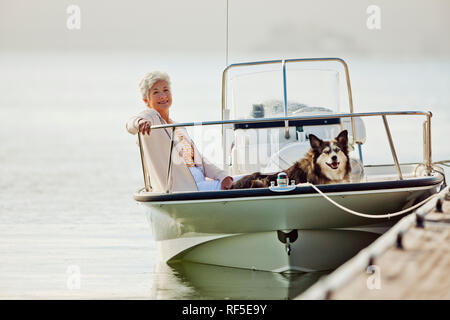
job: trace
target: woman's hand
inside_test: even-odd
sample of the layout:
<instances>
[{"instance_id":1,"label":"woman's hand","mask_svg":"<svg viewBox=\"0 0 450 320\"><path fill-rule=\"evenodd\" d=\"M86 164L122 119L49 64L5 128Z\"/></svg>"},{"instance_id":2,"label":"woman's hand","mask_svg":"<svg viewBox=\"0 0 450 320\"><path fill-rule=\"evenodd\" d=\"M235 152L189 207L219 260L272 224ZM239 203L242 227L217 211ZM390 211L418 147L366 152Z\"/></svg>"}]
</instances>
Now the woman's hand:
<instances>
[{"instance_id":1,"label":"woman's hand","mask_svg":"<svg viewBox=\"0 0 450 320\"><path fill-rule=\"evenodd\" d=\"M138 122L138 131L144 135L147 133L149 135L151 130L150 128L152 124L151 123L149 120L144 119L140 119Z\"/></svg>"},{"instance_id":2,"label":"woman's hand","mask_svg":"<svg viewBox=\"0 0 450 320\"><path fill-rule=\"evenodd\" d=\"M222 181L221 186L222 191L223 190L227 190L230 189L233 183L233 178L230 176L225 177Z\"/></svg>"}]
</instances>

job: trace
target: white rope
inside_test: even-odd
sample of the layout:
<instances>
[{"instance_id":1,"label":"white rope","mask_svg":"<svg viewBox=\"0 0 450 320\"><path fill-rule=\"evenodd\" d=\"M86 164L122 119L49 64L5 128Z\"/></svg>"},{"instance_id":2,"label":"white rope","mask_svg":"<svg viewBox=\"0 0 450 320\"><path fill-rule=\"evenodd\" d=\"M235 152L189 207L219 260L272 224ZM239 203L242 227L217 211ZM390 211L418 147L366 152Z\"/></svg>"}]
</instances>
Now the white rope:
<instances>
[{"instance_id":1,"label":"white rope","mask_svg":"<svg viewBox=\"0 0 450 320\"><path fill-rule=\"evenodd\" d=\"M383 218L389 218L404 214L409 211L413 210L427 202L438 195L438 193L432 195L424 200L409 208L397 212L385 214L384 215L368 214L361 213L347 208L341 205L330 198L325 194L316 186L308 182L305 183L297 184L303 186L310 186L318 192L322 196L331 203L344 211L357 216L368 218L380 219Z\"/></svg>"}]
</instances>

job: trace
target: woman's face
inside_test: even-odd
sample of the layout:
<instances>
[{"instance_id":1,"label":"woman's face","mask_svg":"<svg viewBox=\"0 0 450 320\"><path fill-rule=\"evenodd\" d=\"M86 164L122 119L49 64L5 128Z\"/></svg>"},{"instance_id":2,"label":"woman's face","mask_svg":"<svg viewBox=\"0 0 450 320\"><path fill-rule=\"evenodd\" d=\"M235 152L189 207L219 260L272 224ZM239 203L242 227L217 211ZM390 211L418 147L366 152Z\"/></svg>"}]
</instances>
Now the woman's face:
<instances>
[{"instance_id":1,"label":"woman's face","mask_svg":"<svg viewBox=\"0 0 450 320\"><path fill-rule=\"evenodd\" d=\"M158 111L166 109L170 107L172 103L172 97L169 85L165 80L158 80L149 90L149 102L144 97L144 100L150 108L152 108Z\"/></svg>"}]
</instances>

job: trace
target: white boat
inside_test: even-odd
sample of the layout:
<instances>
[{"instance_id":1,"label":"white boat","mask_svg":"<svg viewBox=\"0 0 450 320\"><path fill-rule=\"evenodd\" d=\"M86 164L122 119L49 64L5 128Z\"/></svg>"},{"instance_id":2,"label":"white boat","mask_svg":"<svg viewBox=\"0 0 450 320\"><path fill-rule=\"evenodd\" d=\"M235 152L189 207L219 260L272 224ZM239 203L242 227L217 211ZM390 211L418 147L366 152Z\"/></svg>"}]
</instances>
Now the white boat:
<instances>
[{"instance_id":1,"label":"white boat","mask_svg":"<svg viewBox=\"0 0 450 320\"><path fill-rule=\"evenodd\" d=\"M154 238L157 242L160 259L164 262L186 261L215 265L276 272L305 272L327 270L336 268L374 240L391 226L401 214L380 218L380 216L410 208L438 191L443 183L443 175L433 169L431 154L431 113L418 111L355 113L353 109L350 80L347 64L339 58L280 60L231 64L223 71L222 104L222 120L214 121L153 126L152 130L166 128L221 125L224 164L230 175L238 176L258 171L268 172L283 170L302 157L309 148L308 134L313 133L324 139L331 138L344 127L349 130L352 151L352 177L350 183L319 185L291 185L257 189L187 192L152 192L148 175L143 165L145 187L134 193L134 199L147 208L147 216ZM423 164L399 164L387 120L387 116L424 116L423 138L424 156ZM381 117L395 164L363 166L362 149L366 136L363 117ZM294 88L287 84L288 64L307 66L290 70L289 80L298 78L300 85ZM278 82L283 101L270 100L272 84ZM370 215L356 215L333 204L329 199L349 209ZM317 92L311 89L315 81L328 92ZM248 71L250 67L268 67L267 71ZM171 156L168 154L169 168L166 178L170 179ZM343 104L348 104L349 112L341 113ZM346 95L344 100L339 83L344 83L343 89ZM261 79L269 82L268 89L263 86ZM243 73L229 74L233 70L243 70ZM306 86L299 98L294 95ZM288 103L287 92L294 97ZM336 71L336 66L341 66L344 72ZM144 155L141 149L141 160L144 165ZM331 84L325 85L327 78Z\"/></svg>"}]
</instances>

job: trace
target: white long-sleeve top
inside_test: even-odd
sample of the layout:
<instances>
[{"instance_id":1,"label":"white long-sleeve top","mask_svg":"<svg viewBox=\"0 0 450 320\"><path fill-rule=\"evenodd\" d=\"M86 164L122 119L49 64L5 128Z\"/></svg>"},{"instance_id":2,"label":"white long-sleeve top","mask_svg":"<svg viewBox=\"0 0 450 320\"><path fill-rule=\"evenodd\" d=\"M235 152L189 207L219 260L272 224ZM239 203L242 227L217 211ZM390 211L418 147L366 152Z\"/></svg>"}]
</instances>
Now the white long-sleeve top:
<instances>
[{"instance_id":1,"label":"white long-sleeve top","mask_svg":"<svg viewBox=\"0 0 450 320\"><path fill-rule=\"evenodd\" d=\"M151 130L150 135L141 135L146 166L149 174L153 192L165 192L167 188L168 162L169 158L171 129L169 128ZM176 192L197 191L197 187L194 179L184 160L182 146L175 136L174 145L174 151L172 154L172 167L171 180L169 183L171 192ZM190 138L186 129L181 127L178 127L183 136L190 142L194 150L194 164L202 168L205 177L222 181L227 175L224 171L202 156L195 144ZM152 125L168 124L156 110L150 108L143 111L136 116L130 118L126 124L127 131L134 135L138 133L139 120L144 119L149 120Z\"/></svg>"}]
</instances>

